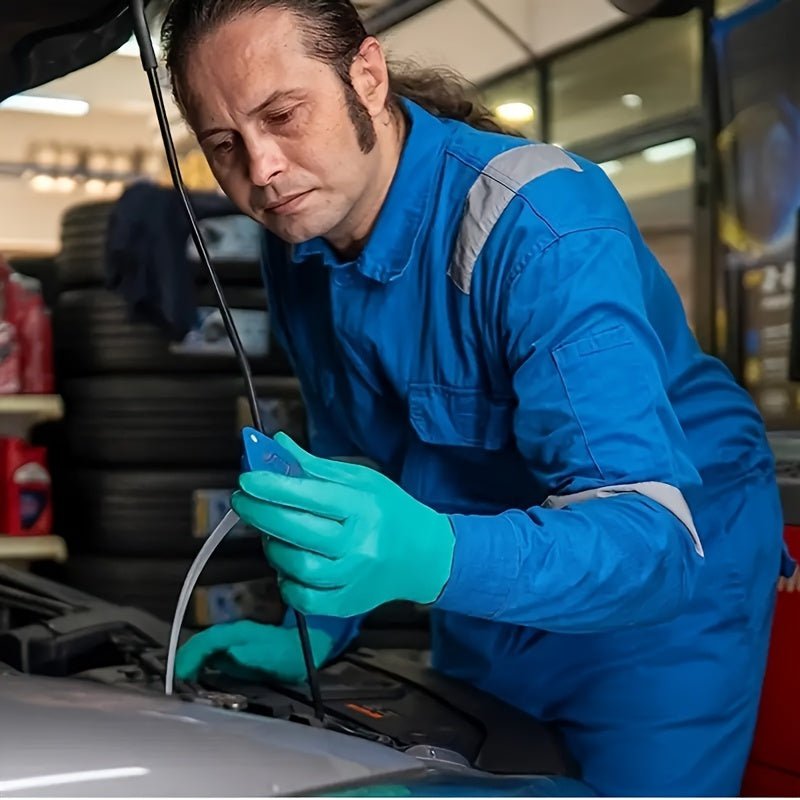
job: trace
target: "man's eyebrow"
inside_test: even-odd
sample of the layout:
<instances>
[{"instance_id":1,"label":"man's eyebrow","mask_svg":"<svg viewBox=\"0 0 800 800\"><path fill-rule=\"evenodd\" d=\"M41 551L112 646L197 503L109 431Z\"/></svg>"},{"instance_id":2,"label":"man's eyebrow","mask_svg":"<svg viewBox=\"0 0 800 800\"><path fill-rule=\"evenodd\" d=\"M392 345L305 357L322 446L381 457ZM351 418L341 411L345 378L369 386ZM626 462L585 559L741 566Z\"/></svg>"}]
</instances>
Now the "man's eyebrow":
<instances>
[{"instance_id":1,"label":"man's eyebrow","mask_svg":"<svg viewBox=\"0 0 800 800\"><path fill-rule=\"evenodd\" d=\"M228 129L220 128L214 128L208 129L202 131L197 134L197 139L200 144L206 139L216 134L220 133L224 133L228 132Z\"/></svg>"},{"instance_id":2,"label":"man's eyebrow","mask_svg":"<svg viewBox=\"0 0 800 800\"><path fill-rule=\"evenodd\" d=\"M255 116L277 101L296 95L297 91L287 90L276 90L262 102L248 112L246 115L250 117Z\"/></svg>"}]
</instances>

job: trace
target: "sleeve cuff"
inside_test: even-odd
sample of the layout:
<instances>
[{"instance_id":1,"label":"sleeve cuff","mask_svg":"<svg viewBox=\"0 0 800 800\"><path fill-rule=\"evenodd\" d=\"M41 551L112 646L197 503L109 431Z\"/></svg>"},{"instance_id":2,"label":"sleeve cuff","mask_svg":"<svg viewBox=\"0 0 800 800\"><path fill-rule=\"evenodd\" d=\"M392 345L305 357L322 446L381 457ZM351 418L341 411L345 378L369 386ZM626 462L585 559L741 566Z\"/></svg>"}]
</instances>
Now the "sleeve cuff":
<instances>
[{"instance_id":1,"label":"sleeve cuff","mask_svg":"<svg viewBox=\"0 0 800 800\"><path fill-rule=\"evenodd\" d=\"M790 553L786 543L784 543L781 556L781 576L788 579L793 576L797 567L797 562Z\"/></svg>"},{"instance_id":2,"label":"sleeve cuff","mask_svg":"<svg viewBox=\"0 0 800 800\"><path fill-rule=\"evenodd\" d=\"M516 537L512 522L507 516L449 515L455 539L451 574L440 597L434 604L435 608L471 616L491 619L504 610L519 573L518 554L515 544Z\"/></svg>"}]
</instances>

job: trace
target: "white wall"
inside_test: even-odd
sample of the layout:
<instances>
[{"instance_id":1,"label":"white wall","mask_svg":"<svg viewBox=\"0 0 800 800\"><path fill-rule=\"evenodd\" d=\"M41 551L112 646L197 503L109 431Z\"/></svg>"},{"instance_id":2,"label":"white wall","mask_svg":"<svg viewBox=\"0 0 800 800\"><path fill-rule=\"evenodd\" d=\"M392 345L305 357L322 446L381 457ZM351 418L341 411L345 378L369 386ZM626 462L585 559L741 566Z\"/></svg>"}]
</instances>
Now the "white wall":
<instances>
[{"instance_id":1,"label":"white wall","mask_svg":"<svg viewBox=\"0 0 800 800\"><path fill-rule=\"evenodd\" d=\"M118 114L92 110L85 118L70 118L5 111L0 111L0 162L25 162L32 143L52 143L124 150L152 147L153 135L147 116L140 114ZM53 252L58 248L59 220L64 210L72 205L92 198L80 190L65 195L35 192L27 179L0 175L0 252L14 251Z\"/></svg>"},{"instance_id":2,"label":"white wall","mask_svg":"<svg viewBox=\"0 0 800 800\"><path fill-rule=\"evenodd\" d=\"M35 90L36 94L80 98L89 101L90 111L85 117L67 117L0 110L0 162L21 163L28 161L32 144L86 147L126 152L142 149L150 150L159 145L159 139L146 79L137 59L113 55L98 63ZM0 175L0 252L24 251L39 252L55 252L58 248L60 216L67 207L93 198L80 189L66 195L34 192L27 179Z\"/></svg>"},{"instance_id":3,"label":"white wall","mask_svg":"<svg viewBox=\"0 0 800 800\"><path fill-rule=\"evenodd\" d=\"M33 142L49 142L125 150L158 146L158 135L153 116L147 82L138 59L114 55L97 64L35 90L39 93L81 97L90 103L91 112L84 118L68 118L0 111L0 162L24 161ZM482 82L528 60L530 52L483 16L469 0L445 0L395 28L383 36L391 52L400 57L415 57L424 63L447 64L475 82ZM621 15L605 0L482 0L539 55L620 21ZM0 176L0 251L18 250L53 251L58 247L58 221L64 209L87 198L80 192L70 195L36 194L24 180ZM171 118L179 115L168 98Z\"/></svg>"}]
</instances>

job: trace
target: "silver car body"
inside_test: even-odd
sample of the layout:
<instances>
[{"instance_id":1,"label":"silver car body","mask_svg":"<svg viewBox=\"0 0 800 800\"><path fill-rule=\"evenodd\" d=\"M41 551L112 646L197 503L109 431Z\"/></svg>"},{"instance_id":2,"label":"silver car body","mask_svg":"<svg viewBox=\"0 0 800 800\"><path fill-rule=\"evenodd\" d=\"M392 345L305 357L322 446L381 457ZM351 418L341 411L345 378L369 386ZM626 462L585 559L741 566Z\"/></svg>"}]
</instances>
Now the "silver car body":
<instances>
[{"instance_id":1,"label":"silver car body","mask_svg":"<svg viewBox=\"0 0 800 800\"><path fill-rule=\"evenodd\" d=\"M420 768L420 760L386 747L330 731L150 694L118 689L81 680L27 676L0 670L0 797L146 796L264 796L309 793L343 784L351 784L378 777L388 778Z\"/></svg>"}]
</instances>

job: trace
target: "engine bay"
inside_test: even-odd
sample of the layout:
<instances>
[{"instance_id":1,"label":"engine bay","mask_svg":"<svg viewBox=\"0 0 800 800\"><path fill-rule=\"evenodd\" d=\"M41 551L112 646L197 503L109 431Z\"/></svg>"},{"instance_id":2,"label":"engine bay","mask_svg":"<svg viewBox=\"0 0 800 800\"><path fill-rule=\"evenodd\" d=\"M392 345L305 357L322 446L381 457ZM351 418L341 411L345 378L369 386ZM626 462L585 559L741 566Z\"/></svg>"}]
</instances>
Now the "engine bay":
<instances>
[{"instance_id":1,"label":"engine bay","mask_svg":"<svg viewBox=\"0 0 800 800\"><path fill-rule=\"evenodd\" d=\"M425 651L370 649L353 650L319 672L326 720L316 720L306 684L288 686L265 681L261 675L235 678L207 668L194 683L176 683L176 693L182 700L312 726L320 726L399 750L499 775L529 774L577 777L577 770L552 728L508 705L465 684L447 678L428 668ZM0 663L24 674L85 680L147 695L164 694L168 624L138 609L115 605L35 575L0 566Z\"/></svg>"}]
</instances>

